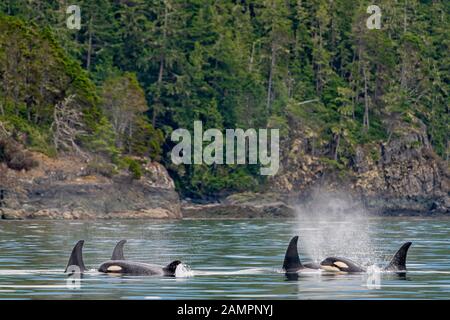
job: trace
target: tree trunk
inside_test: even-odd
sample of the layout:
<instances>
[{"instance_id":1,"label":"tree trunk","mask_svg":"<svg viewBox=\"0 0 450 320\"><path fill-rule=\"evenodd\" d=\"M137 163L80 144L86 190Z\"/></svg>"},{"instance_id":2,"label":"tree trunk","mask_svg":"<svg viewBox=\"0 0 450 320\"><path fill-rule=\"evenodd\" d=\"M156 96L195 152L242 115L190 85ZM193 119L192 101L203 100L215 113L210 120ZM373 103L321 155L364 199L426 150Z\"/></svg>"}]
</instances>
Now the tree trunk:
<instances>
[{"instance_id":1,"label":"tree trunk","mask_svg":"<svg viewBox=\"0 0 450 320\"><path fill-rule=\"evenodd\" d=\"M336 138L336 146L334 154L334 160L337 161L338 157L338 152L340 144L340 140L341 136L340 133L339 133Z\"/></svg>"},{"instance_id":2,"label":"tree trunk","mask_svg":"<svg viewBox=\"0 0 450 320\"><path fill-rule=\"evenodd\" d=\"M271 108L272 92L273 75L275 66L276 52L275 46L273 42L271 48L271 62L269 76L268 84L267 97L267 102L266 107L268 115L269 113Z\"/></svg>"},{"instance_id":3,"label":"tree trunk","mask_svg":"<svg viewBox=\"0 0 450 320\"><path fill-rule=\"evenodd\" d=\"M315 149L316 143L316 139L313 135L312 140L312 149L311 153L314 158L315 155Z\"/></svg>"},{"instance_id":4,"label":"tree trunk","mask_svg":"<svg viewBox=\"0 0 450 320\"><path fill-rule=\"evenodd\" d=\"M357 96L356 91L356 80L355 80L353 75L353 71L351 71L349 77L349 82L351 87L352 93L351 99L352 109L352 119L355 120L355 105ZM356 59L356 50L353 55L352 63L352 67L355 63Z\"/></svg>"},{"instance_id":5,"label":"tree trunk","mask_svg":"<svg viewBox=\"0 0 450 320\"><path fill-rule=\"evenodd\" d=\"M91 63L92 47L92 21L93 19L91 15L89 22L88 29L88 48L87 55L86 68L89 72Z\"/></svg>"},{"instance_id":6,"label":"tree trunk","mask_svg":"<svg viewBox=\"0 0 450 320\"><path fill-rule=\"evenodd\" d=\"M161 86L163 77L164 67L164 62L165 60L163 55L161 55L160 60L160 65L157 83L158 83L158 89L157 96L153 105L152 124L152 125L155 129L156 125L156 122L157 116L159 112L159 107L161 91Z\"/></svg>"},{"instance_id":7,"label":"tree trunk","mask_svg":"<svg viewBox=\"0 0 450 320\"><path fill-rule=\"evenodd\" d=\"M404 15L403 28L403 32L406 33L407 29L407 7L408 3L407 0L405 0L404 11Z\"/></svg>"},{"instance_id":8,"label":"tree trunk","mask_svg":"<svg viewBox=\"0 0 450 320\"><path fill-rule=\"evenodd\" d=\"M251 73L253 68L253 64L254 58L255 49L256 41L252 43L252 47L251 54L249 62L248 72Z\"/></svg>"},{"instance_id":9,"label":"tree trunk","mask_svg":"<svg viewBox=\"0 0 450 320\"><path fill-rule=\"evenodd\" d=\"M129 131L129 136L128 149L128 153L131 154L132 152L132 140L133 130L132 126L133 126L132 122L130 122Z\"/></svg>"},{"instance_id":10,"label":"tree trunk","mask_svg":"<svg viewBox=\"0 0 450 320\"><path fill-rule=\"evenodd\" d=\"M166 1L164 1L164 17L163 38L162 45L163 45L160 56L160 63L157 83L158 87L158 95L156 98L156 103L154 103L153 108L152 121L152 125L155 129L156 127L156 121L159 110L158 111L160 101L161 89L163 78L165 62L165 55L167 36L168 13L168 7Z\"/></svg>"},{"instance_id":11,"label":"tree trunk","mask_svg":"<svg viewBox=\"0 0 450 320\"><path fill-rule=\"evenodd\" d=\"M364 127L366 131L370 128L369 119L369 106L368 87L368 82L366 70L366 66L363 67L364 85L364 99L365 109L363 123Z\"/></svg>"},{"instance_id":12,"label":"tree trunk","mask_svg":"<svg viewBox=\"0 0 450 320\"><path fill-rule=\"evenodd\" d=\"M19 101L19 90L17 82L14 86L13 95L14 107L16 116L19 116L19 109L18 105Z\"/></svg>"}]
</instances>

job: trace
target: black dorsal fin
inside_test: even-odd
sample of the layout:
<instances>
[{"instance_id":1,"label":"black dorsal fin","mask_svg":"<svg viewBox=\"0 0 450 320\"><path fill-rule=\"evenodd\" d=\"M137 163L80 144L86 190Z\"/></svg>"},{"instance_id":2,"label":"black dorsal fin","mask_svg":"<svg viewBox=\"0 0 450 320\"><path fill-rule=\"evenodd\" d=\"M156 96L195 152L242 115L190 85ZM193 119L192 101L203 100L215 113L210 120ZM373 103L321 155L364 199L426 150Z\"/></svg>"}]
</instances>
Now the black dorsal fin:
<instances>
[{"instance_id":1,"label":"black dorsal fin","mask_svg":"<svg viewBox=\"0 0 450 320\"><path fill-rule=\"evenodd\" d=\"M396 271L402 271L406 270L406 261L408 250L412 243L410 242L405 242L395 254L388 265L385 268L385 270Z\"/></svg>"},{"instance_id":2,"label":"black dorsal fin","mask_svg":"<svg viewBox=\"0 0 450 320\"><path fill-rule=\"evenodd\" d=\"M118 242L115 247L112 254L111 260L125 260L123 252L123 248L126 242L126 240L122 240Z\"/></svg>"},{"instance_id":3,"label":"black dorsal fin","mask_svg":"<svg viewBox=\"0 0 450 320\"><path fill-rule=\"evenodd\" d=\"M175 276L176 268L177 270L178 265L182 263L181 261L177 260L170 262L164 269L163 267L163 269L166 275Z\"/></svg>"},{"instance_id":4,"label":"black dorsal fin","mask_svg":"<svg viewBox=\"0 0 450 320\"><path fill-rule=\"evenodd\" d=\"M283 268L287 273L294 272L298 271L299 269L303 269L303 267L300 261L297 248L298 240L298 236L294 236L291 240L287 249L283 265Z\"/></svg>"},{"instance_id":5,"label":"black dorsal fin","mask_svg":"<svg viewBox=\"0 0 450 320\"><path fill-rule=\"evenodd\" d=\"M77 243L74 247L65 270L66 273L69 268L69 267L74 266L78 267L80 270L80 272L85 272L86 268L83 261L82 250L84 244L84 240L81 240L77 242Z\"/></svg>"}]
</instances>

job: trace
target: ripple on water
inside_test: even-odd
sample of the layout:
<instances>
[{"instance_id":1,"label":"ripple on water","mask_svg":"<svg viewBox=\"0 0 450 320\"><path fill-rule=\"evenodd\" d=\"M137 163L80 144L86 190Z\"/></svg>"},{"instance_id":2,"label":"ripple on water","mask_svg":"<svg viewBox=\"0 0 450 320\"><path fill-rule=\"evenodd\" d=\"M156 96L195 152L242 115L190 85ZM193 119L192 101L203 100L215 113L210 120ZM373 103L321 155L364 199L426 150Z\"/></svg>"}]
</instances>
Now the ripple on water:
<instances>
[{"instance_id":1,"label":"ripple on water","mask_svg":"<svg viewBox=\"0 0 450 320\"><path fill-rule=\"evenodd\" d=\"M199 221L191 220L170 222L142 221L68 221L10 222L0 223L0 299L7 299L173 299L212 299L219 298L250 299L447 299L450 291L450 270L449 247L450 229L449 220L436 220L399 218L391 219L364 219L364 227L359 232L367 232L367 237L356 237L353 241L363 241L361 247L365 249L368 241L373 250L358 250L350 253L363 260L372 260L381 265L388 260L403 241L414 241L407 259L409 271L404 279L394 275L381 273L379 286L375 289L367 283L369 275L337 275L320 272L301 273L295 281L286 278L280 269L288 241L294 235L316 235L331 228L339 228L339 232L354 234L355 224L350 221L330 221L309 225L287 220L266 221L262 220L234 221ZM178 273L179 278L160 278L109 276L98 273L95 268L103 261L108 259L116 242L121 239L129 239L124 251L126 258L165 265L172 260L178 259L188 264ZM84 261L90 269L80 280L78 288L69 286L63 271L72 247L80 239L85 239ZM305 261L322 260L323 256L312 257L304 244L315 244L304 239L299 244L300 255ZM338 241L331 245L327 254L346 252Z\"/></svg>"}]
</instances>

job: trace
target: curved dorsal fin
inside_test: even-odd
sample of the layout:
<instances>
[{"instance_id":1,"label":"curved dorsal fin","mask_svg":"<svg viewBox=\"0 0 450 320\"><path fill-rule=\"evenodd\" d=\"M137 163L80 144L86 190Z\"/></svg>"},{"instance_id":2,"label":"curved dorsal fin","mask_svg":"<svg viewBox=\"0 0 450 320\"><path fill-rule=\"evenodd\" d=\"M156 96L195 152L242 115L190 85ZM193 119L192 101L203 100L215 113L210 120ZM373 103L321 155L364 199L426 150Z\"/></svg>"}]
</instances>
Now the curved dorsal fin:
<instances>
[{"instance_id":1,"label":"curved dorsal fin","mask_svg":"<svg viewBox=\"0 0 450 320\"><path fill-rule=\"evenodd\" d=\"M165 271L166 275L175 276L176 268L177 270L178 265L182 263L181 261L177 260L176 260L172 262L162 269Z\"/></svg>"},{"instance_id":2,"label":"curved dorsal fin","mask_svg":"<svg viewBox=\"0 0 450 320\"><path fill-rule=\"evenodd\" d=\"M400 248L393 257L388 265L384 268L385 270L398 271L402 271L406 270L406 259L408 250L412 243L410 242L405 242Z\"/></svg>"},{"instance_id":3,"label":"curved dorsal fin","mask_svg":"<svg viewBox=\"0 0 450 320\"><path fill-rule=\"evenodd\" d=\"M127 240L122 240L118 242L115 247L112 254L111 260L125 260L123 252L123 246L125 245L126 241Z\"/></svg>"},{"instance_id":4,"label":"curved dorsal fin","mask_svg":"<svg viewBox=\"0 0 450 320\"><path fill-rule=\"evenodd\" d=\"M67 265L65 271L66 273L69 268L69 267L74 266L78 267L80 270L80 272L85 272L86 268L83 261L82 250L84 244L84 240L79 240L73 249Z\"/></svg>"},{"instance_id":5,"label":"curved dorsal fin","mask_svg":"<svg viewBox=\"0 0 450 320\"><path fill-rule=\"evenodd\" d=\"M291 240L287 249L283 265L283 268L287 273L299 271L298 270L303 268L298 253L297 246L298 240L298 236L294 236Z\"/></svg>"}]
</instances>

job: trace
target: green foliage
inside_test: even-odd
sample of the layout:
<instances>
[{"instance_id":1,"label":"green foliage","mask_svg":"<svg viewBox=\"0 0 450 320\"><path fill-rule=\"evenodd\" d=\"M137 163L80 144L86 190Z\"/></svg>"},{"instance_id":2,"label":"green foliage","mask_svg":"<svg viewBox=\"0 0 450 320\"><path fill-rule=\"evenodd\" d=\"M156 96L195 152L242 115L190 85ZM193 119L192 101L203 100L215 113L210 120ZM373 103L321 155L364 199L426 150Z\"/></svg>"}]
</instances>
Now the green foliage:
<instances>
[{"instance_id":1,"label":"green foliage","mask_svg":"<svg viewBox=\"0 0 450 320\"><path fill-rule=\"evenodd\" d=\"M210 195L226 195L235 191L245 191L257 189L256 188L259 182L256 177L255 172L252 175L249 167L237 166L230 168L223 166L192 165L194 166L186 166L186 171L177 170L173 171L174 167L169 167L169 171L176 177L175 181L177 188L183 192L187 196L195 198L204 198Z\"/></svg>"},{"instance_id":2,"label":"green foliage","mask_svg":"<svg viewBox=\"0 0 450 320\"><path fill-rule=\"evenodd\" d=\"M0 121L4 121L8 124L9 128L12 133L12 138L24 144L31 150L43 153L47 155L52 157L56 156L56 151L52 144L47 143L50 141L50 132L48 127L40 127L34 124L19 116L12 114L8 116L0 116Z\"/></svg>"},{"instance_id":3,"label":"green foliage","mask_svg":"<svg viewBox=\"0 0 450 320\"><path fill-rule=\"evenodd\" d=\"M405 126L417 127L416 118L425 123L432 147L442 157L449 157L449 131L448 92L449 74L449 1L377 1L383 12L382 30L368 30L366 26L368 1L340 0L336 1L316 0L200 1L196 0L78 1L84 13L80 32L64 28L65 18L63 1L34 1L8 1L0 3L0 11L33 23L27 24L16 18L1 16L0 21L0 100L0 117L19 133L26 133L26 144L43 151L50 145L53 105L68 95L75 94L83 111L87 133L78 139L82 147L118 162L123 155L148 156L165 164L176 181L177 187L186 195L202 197L235 190L257 189L266 182L259 175L257 166L172 166L169 153L173 144L167 139L175 128L192 129L194 120L202 120L205 129L278 127L283 138L290 138L294 123L300 126L314 146L312 152L338 171L350 169L356 146L385 142L396 133L387 124L391 118L399 119ZM114 105L125 118L115 117L111 111ZM22 75L32 74L28 82Z\"/></svg>"},{"instance_id":4,"label":"green foliage","mask_svg":"<svg viewBox=\"0 0 450 320\"><path fill-rule=\"evenodd\" d=\"M105 117L102 117L97 125L94 133L90 135L83 137L83 143L89 150L97 155L112 159L114 161L119 157L120 153L115 146L114 142L115 140L115 133L111 124Z\"/></svg>"},{"instance_id":5,"label":"green foliage","mask_svg":"<svg viewBox=\"0 0 450 320\"><path fill-rule=\"evenodd\" d=\"M144 91L140 85L134 73L124 73L123 75L119 75L108 78L104 83L102 87L102 107L104 112L112 126L115 139L114 143L116 147L120 152L142 156L149 156L155 160L160 160L161 146L163 139L161 130L157 130L149 123L149 119L145 113L148 109Z\"/></svg>"},{"instance_id":6,"label":"green foliage","mask_svg":"<svg viewBox=\"0 0 450 320\"><path fill-rule=\"evenodd\" d=\"M90 175L98 174L108 178L112 178L114 175L118 173L118 172L114 165L108 162L106 162L100 157L96 157L88 163L86 170L86 173Z\"/></svg>"},{"instance_id":7,"label":"green foliage","mask_svg":"<svg viewBox=\"0 0 450 320\"><path fill-rule=\"evenodd\" d=\"M138 180L142 177L142 169L140 164L135 160L131 160L129 163L129 165L128 169L132 175L133 179Z\"/></svg>"},{"instance_id":8,"label":"green foliage","mask_svg":"<svg viewBox=\"0 0 450 320\"><path fill-rule=\"evenodd\" d=\"M341 171L346 169L344 165L340 162L336 160L329 159L329 158L324 157L320 159L321 161L321 162L334 169Z\"/></svg>"},{"instance_id":9,"label":"green foliage","mask_svg":"<svg viewBox=\"0 0 450 320\"><path fill-rule=\"evenodd\" d=\"M130 146L130 153L139 156L149 156L152 160L161 161L161 154L162 150L161 146L164 140L163 133L160 129L154 129L152 125L144 120L143 118L139 118L134 129L133 134L129 142Z\"/></svg>"},{"instance_id":10,"label":"green foliage","mask_svg":"<svg viewBox=\"0 0 450 320\"><path fill-rule=\"evenodd\" d=\"M132 179L138 180L143 176L144 172L142 165L143 165L142 160L128 156L123 156L125 157L121 157L118 161L119 167L127 169L131 175Z\"/></svg>"},{"instance_id":11,"label":"green foliage","mask_svg":"<svg viewBox=\"0 0 450 320\"><path fill-rule=\"evenodd\" d=\"M15 139L31 149L55 156L56 152L53 147L51 127L54 121L54 106L69 96L74 96L77 107L82 111L84 126L90 134L96 134L101 113L97 106L98 100L95 86L89 78L87 72L81 68L75 60L67 56L58 45L49 28L39 29L35 24L27 25L17 18L0 15L0 77L1 81L0 90L0 116L13 127L12 131ZM81 139L81 137L74 137L74 139Z\"/></svg>"}]
</instances>

